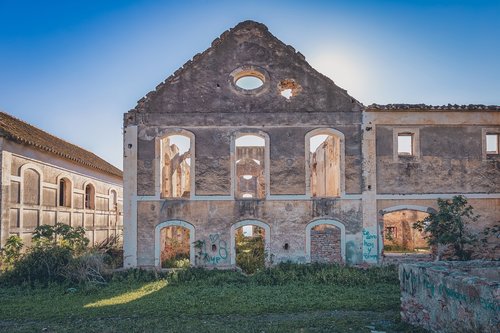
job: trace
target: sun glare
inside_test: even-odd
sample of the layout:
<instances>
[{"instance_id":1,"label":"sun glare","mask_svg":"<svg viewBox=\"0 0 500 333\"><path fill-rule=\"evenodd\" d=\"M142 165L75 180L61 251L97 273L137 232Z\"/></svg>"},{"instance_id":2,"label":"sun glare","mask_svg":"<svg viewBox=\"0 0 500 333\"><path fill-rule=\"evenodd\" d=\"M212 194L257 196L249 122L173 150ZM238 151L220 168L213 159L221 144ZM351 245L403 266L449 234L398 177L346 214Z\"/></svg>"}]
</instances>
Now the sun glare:
<instances>
[{"instance_id":1,"label":"sun glare","mask_svg":"<svg viewBox=\"0 0 500 333\"><path fill-rule=\"evenodd\" d=\"M138 289L120 295L84 305L84 308L95 308L115 305L126 304L158 291L167 286L167 280L154 281L156 282L149 283Z\"/></svg>"}]
</instances>

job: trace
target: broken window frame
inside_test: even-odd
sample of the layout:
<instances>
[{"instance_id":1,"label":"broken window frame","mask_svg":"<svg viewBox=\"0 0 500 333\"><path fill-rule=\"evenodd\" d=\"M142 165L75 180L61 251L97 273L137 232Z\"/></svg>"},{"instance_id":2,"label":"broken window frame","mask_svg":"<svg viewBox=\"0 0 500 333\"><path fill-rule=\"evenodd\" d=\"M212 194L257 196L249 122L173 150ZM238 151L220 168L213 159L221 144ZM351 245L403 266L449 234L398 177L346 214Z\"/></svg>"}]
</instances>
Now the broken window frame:
<instances>
[{"instance_id":1,"label":"broken window frame","mask_svg":"<svg viewBox=\"0 0 500 333\"><path fill-rule=\"evenodd\" d=\"M157 137L156 142L157 170L155 179L156 187L156 196L165 200L188 200L193 198L195 190L195 165L196 161L195 156L195 134L185 129L176 129L174 130L168 130ZM183 136L190 140L189 156L190 160L189 177L189 197L175 196L170 196L164 195L163 187L164 185L163 169L164 163L164 154L162 148L162 141L171 136Z\"/></svg>"},{"instance_id":2,"label":"broken window frame","mask_svg":"<svg viewBox=\"0 0 500 333\"><path fill-rule=\"evenodd\" d=\"M345 193L345 137L343 133L335 129L331 128L318 128L310 131L305 134L305 159L306 195L307 197L316 198L335 198L342 197ZM311 177L311 163L310 140L314 137L320 135L327 135L336 137L339 141L340 148L339 174L338 179L339 187L337 196L313 196L312 190Z\"/></svg>"},{"instance_id":3,"label":"broken window frame","mask_svg":"<svg viewBox=\"0 0 500 333\"><path fill-rule=\"evenodd\" d=\"M498 155L499 153L499 139L500 135L497 133L486 133L486 138L485 136L486 144L486 154L489 155ZM494 138L491 139L495 142L494 144L495 146L495 150L487 149L491 147L488 146L488 138L489 136Z\"/></svg>"},{"instance_id":4,"label":"broken window frame","mask_svg":"<svg viewBox=\"0 0 500 333\"><path fill-rule=\"evenodd\" d=\"M233 133L231 143L232 160L231 167L231 176L232 190L231 196L236 199L241 200L263 200L269 197L270 189L270 171L269 167L270 163L270 150L269 141L270 143L269 135L265 132L258 130L246 130L244 131L238 131ZM264 184L264 195L261 197L252 197L252 198L240 196L238 194L238 185L239 183L237 177L237 163L238 159L237 152L236 140L244 136L254 136L259 137L264 140L264 154L263 158L264 168L263 172Z\"/></svg>"},{"instance_id":5,"label":"broken window frame","mask_svg":"<svg viewBox=\"0 0 500 333\"><path fill-rule=\"evenodd\" d=\"M413 127L393 127L393 158L394 162L403 162L410 159L414 162L419 161L420 157L420 147L419 128ZM399 152L399 136L411 136L411 154Z\"/></svg>"},{"instance_id":6,"label":"broken window frame","mask_svg":"<svg viewBox=\"0 0 500 333\"><path fill-rule=\"evenodd\" d=\"M414 134L412 133L398 133L397 152L399 156L413 156L414 154ZM409 151L403 150L402 143L403 145L402 139L404 138L409 138L409 147ZM406 141L405 144L408 144Z\"/></svg>"},{"instance_id":7,"label":"broken window frame","mask_svg":"<svg viewBox=\"0 0 500 333\"><path fill-rule=\"evenodd\" d=\"M500 127L491 127L487 128L482 128L482 155L483 161L491 160L492 159L496 159L499 155L500 157ZM490 135L496 135L497 137L497 151L488 150L489 146L488 148L487 137Z\"/></svg>"}]
</instances>

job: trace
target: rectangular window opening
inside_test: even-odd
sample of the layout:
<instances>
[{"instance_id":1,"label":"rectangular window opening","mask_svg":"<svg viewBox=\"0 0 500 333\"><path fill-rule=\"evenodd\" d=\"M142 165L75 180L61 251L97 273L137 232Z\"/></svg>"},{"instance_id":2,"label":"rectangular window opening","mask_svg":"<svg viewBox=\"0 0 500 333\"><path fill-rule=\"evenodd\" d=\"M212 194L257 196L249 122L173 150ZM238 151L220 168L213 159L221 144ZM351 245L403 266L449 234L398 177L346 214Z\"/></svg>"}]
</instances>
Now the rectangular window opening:
<instances>
[{"instance_id":1,"label":"rectangular window opening","mask_svg":"<svg viewBox=\"0 0 500 333\"><path fill-rule=\"evenodd\" d=\"M405 155L409 156L413 155L413 134L411 133L399 133L398 136L398 155Z\"/></svg>"},{"instance_id":2,"label":"rectangular window opening","mask_svg":"<svg viewBox=\"0 0 500 333\"><path fill-rule=\"evenodd\" d=\"M486 134L486 153L489 154L498 154L499 152L499 135L497 134Z\"/></svg>"}]
</instances>

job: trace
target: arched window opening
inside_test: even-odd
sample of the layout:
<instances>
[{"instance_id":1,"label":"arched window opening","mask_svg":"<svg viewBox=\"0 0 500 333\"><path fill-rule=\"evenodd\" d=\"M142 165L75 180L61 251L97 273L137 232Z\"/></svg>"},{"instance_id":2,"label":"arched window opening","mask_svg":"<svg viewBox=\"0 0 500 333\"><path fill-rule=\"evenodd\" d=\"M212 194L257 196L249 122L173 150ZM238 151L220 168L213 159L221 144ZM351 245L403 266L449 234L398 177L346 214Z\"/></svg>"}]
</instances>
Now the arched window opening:
<instances>
[{"instance_id":1,"label":"arched window opening","mask_svg":"<svg viewBox=\"0 0 500 333\"><path fill-rule=\"evenodd\" d=\"M85 188L85 208L88 209L95 209L95 189L93 185L91 184L87 184Z\"/></svg>"},{"instance_id":2,"label":"arched window opening","mask_svg":"<svg viewBox=\"0 0 500 333\"><path fill-rule=\"evenodd\" d=\"M169 226L161 229L160 234L161 249L160 256L160 260L161 268L180 268L189 267L190 263L190 229L180 226Z\"/></svg>"},{"instance_id":3,"label":"arched window opening","mask_svg":"<svg viewBox=\"0 0 500 333\"><path fill-rule=\"evenodd\" d=\"M309 144L310 150L309 154L310 178L311 197L336 197L340 196L340 170L341 151L340 138L334 135L326 134L321 134L310 137L309 140Z\"/></svg>"},{"instance_id":4,"label":"arched window opening","mask_svg":"<svg viewBox=\"0 0 500 333\"><path fill-rule=\"evenodd\" d=\"M265 173L265 140L263 137L255 135L241 135L235 139L235 150L236 154L235 159L235 169L236 183L235 194L236 198L247 199L260 199L265 198L266 192Z\"/></svg>"},{"instance_id":5,"label":"arched window opening","mask_svg":"<svg viewBox=\"0 0 500 333\"><path fill-rule=\"evenodd\" d=\"M33 169L27 169L23 172L23 203L31 205L40 205L40 181L41 181L39 173Z\"/></svg>"},{"instance_id":6,"label":"arched window opening","mask_svg":"<svg viewBox=\"0 0 500 333\"><path fill-rule=\"evenodd\" d=\"M116 211L117 211L118 207L117 202L117 192L115 190L111 190L110 192L111 206L111 210Z\"/></svg>"},{"instance_id":7,"label":"arched window opening","mask_svg":"<svg viewBox=\"0 0 500 333\"><path fill-rule=\"evenodd\" d=\"M341 231L337 226L330 224L321 224L313 227L310 232L310 237L311 243L310 248L311 262L328 263L342 263L342 250Z\"/></svg>"},{"instance_id":8,"label":"arched window opening","mask_svg":"<svg viewBox=\"0 0 500 333\"><path fill-rule=\"evenodd\" d=\"M71 196L72 188L70 180L66 178L62 178L59 182L59 206L67 207L71 207Z\"/></svg>"},{"instance_id":9,"label":"arched window opening","mask_svg":"<svg viewBox=\"0 0 500 333\"><path fill-rule=\"evenodd\" d=\"M265 245L265 229L255 225L244 225L236 229L235 234L236 265L242 269L246 274L252 274L265 267L266 258Z\"/></svg>"},{"instance_id":10,"label":"arched window opening","mask_svg":"<svg viewBox=\"0 0 500 333\"><path fill-rule=\"evenodd\" d=\"M161 197L168 198L190 198L191 178L191 139L185 135L169 135L161 140Z\"/></svg>"},{"instance_id":11,"label":"arched window opening","mask_svg":"<svg viewBox=\"0 0 500 333\"><path fill-rule=\"evenodd\" d=\"M67 207L71 207L72 203L72 185L70 180L66 178L62 178L59 183L59 205L62 206Z\"/></svg>"},{"instance_id":12,"label":"arched window opening","mask_svg":"<svg viewBox=\"0 0 500 333\"><path fill-rule=\"evenodd\" d=\"M415 210L405 209L387 213L383 215L383 221L384 225L383 230L384 253L429 253L430 250L425 238L425 233L412 228L413 223L423 219L430 214Z\"/></svg>"}]
</instances>

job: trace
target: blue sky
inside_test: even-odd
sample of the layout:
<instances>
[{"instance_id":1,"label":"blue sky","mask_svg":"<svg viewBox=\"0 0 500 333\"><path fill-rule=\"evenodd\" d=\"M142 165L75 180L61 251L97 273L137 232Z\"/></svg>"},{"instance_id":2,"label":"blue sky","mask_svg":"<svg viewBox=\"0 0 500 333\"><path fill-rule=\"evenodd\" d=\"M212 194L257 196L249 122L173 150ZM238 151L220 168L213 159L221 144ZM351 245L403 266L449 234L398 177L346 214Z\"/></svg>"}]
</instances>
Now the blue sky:
<instances>
[{"instance_id":1,"label":"blue sky","mask_svg":"<svg viewBox=\"0 0 500 333\"><path fill-rule=\"evenodd\" d=\"M303 53L312 66L332 79L365 105L374 103L479 104L500 104L500 1L473 0L351 1L250 1L161 1L95 0L49 1L0 0L0 109L47 131L93 152L122 168L122 125L123 113L134 107L137 101L193 56L209 47L212 40L241 21L250 19L264 23L275 36Z\"/></svg>"}]
</instances>

